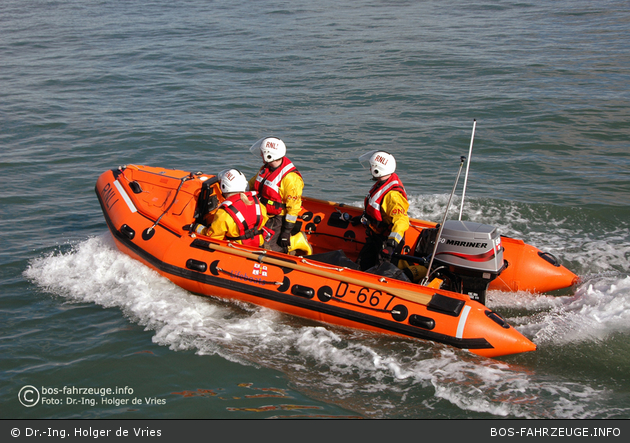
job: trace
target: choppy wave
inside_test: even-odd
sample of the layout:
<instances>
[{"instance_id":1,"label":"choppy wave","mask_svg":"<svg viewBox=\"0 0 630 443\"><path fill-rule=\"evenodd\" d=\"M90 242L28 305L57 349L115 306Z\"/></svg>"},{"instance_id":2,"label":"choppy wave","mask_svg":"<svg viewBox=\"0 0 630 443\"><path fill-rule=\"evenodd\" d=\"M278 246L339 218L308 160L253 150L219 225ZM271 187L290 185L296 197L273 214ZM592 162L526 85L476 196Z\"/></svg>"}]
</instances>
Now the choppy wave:
<instances>
[{"instance_id":1,"label":"choppy wave","mask_svg":"<svg viewBox=\"0 0 630 443\"><path fill-rule=\"evenodd\" d=\"M621 278L630 273L630 225L627 223L625 209L615 212L601 214L601 210L528 203L474 197L467 199L462 212L462 219L496 226L500 234L522 240L546 252L552 253L567 267L577 274L585 281L614 276ZM416 218L438 222L443 219L449 196L444 194L414 196L410 198L409 214ZM455 195L452 200L447 219L458 219L461 208L461 196Z\"/></svg>"},{"instance_id":2,"label":"choppy wave","mask_svg":"<svg viewBox=\"0 0 630 443\"><path fill-rule=\"evenodd\" d=\"M579 383L567 378L565 382L531 370L527 365L480 358L466 352L441 345L325 326L255 306L196 296L178 287L148 268L116 250L110 234L79 242L67 252L57 252L31 260L24 275L41 288L70 302L92 303L105 307L117 307L130 320L154 332L153 341L174 351L192 350L199 354L216 354L240 364L268 367L281 371L301 390L310 395L375 418L462 417L471 411L489 417L534 418L606 418L627 416L628 411L611 409L607 404L614 393L607 387L585 382ZM566 344L605 339L618 331L627 335L630 277L603 280L582 286L575 295L562 297L491 293L488 302L495 309L516 304L522 312L510 321L543 348L557 348Z\"/></svg>"},{"instance_id":3,"label":"choppy wave","mask_svg":"<svg viewBox=\"0 0 630 443\"><path fill-rule=\"evenodd\" d=\"M559 346L570 343L589 341L603 341L618 333L630 334L630 277L611 277L600 279L592 283L587 283L580 287L575 295L558 297L548 296L537 296L531 297L531 303L544 311L518 318L522 332L533 338L536 343L540 345L549 344L553 346ZM501 293L502 304L507 300Z\"/></svg>"}]
</instances>

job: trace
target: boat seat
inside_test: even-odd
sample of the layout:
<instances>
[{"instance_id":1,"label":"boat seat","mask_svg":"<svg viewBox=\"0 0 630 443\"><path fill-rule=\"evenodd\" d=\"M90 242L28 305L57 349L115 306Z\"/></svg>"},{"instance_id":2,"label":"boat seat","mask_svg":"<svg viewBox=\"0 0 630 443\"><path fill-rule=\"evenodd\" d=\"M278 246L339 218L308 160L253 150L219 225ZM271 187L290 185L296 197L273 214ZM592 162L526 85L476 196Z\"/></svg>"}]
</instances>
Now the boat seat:
<instances>
[{"instance_id":1,"label":"boat seat","mask_svg":"<svg viewBox=\"0 0 630 443\"><path fill-rule=\"evenodd\" d=\"M359 269L359 265L348 258L343 251L344 250L339 249L323 253L313 254L308 256L308 259L317 261L336 266L340 266L352 269Z\"/></svg>"},{"instance_id":2,"label":"boat seat","mask_svg":"<svg viewBox=\"0 0 630 443\"><path fill-rule=\"evenodd\" d=\"M213 177L203 182L194 215L194 222L203 224L207 223L204 219L208 214L218 207L219 203L217 195L215 195L213 188L214 184L218 183L218 177Z\"/></svg>"}]
</instances>

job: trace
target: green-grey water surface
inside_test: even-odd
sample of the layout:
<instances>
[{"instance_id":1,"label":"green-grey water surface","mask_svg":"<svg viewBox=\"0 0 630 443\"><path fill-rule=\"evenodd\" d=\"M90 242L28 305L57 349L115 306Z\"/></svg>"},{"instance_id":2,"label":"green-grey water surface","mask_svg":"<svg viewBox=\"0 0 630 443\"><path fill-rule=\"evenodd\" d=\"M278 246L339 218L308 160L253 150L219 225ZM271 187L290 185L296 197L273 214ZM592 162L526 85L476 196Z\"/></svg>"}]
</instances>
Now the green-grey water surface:
<instances>
[{"instance_id":1,"label":"green-grey water surface","mask_svg":"<svg viewBox=\"0 0 630 443\"><path fill-rule=\"evenodd\" d=\"M630 5L623 1L327 1L162 1L4 0L0 5L0 307L0 416L4 418L253 418L296 417L457 419L515 418L630 419L630 209L630 92ZM399 174L410 196L410 215L437 222L443 217L462 154L468 156L473 120L476 130L464 205L464 218L497 226L502 234L518 238L555 255L584 280L575 290L543 295L490 292L488 304L539 346L536 352L491 360L441 345L331 327L252 306L194 296L115 250L94 191L95 180L105 170L134 163L213 173L234 166L251 176L260 165L247 149L258 138L271 134L281 137L305 179L307 196L359 205L370 186L369 176L356 159L367 150L386 149L397 157ZM21 405L18 392L26 385L43 392L56 388L126 389L119 395L45 394L33 408ZM449 214L456 218L461 202L463 176ZM106 403L109 397L129 400L127 404Z\"/></svg>"}]
</instances>

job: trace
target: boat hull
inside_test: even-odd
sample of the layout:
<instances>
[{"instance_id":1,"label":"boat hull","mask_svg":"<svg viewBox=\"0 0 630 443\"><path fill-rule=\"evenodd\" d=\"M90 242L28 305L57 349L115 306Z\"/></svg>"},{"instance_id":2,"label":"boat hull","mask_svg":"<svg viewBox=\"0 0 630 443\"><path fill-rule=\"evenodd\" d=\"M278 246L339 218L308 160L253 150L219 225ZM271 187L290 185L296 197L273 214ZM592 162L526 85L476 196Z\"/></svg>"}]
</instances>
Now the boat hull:
<instances>
[{"instance_id":1,"label":"boat hull","mask_svg":"<svg viewBox=\"0 0 630 443\"><path fill-rule=\"evenodd\" d=\"M331 324L432 341L464 349L481 356L496 357L535 350L536 346L497 314L466 295L367 273L317 260L317 254L342 249L350 260L355 260L365 239L364 229L350 225L342 214L359 215L360 208L314 199L304 199L300 227L314 247L316 254L311 258L266 251L190 233L186 227L195 219L198 199L204 183L213 181L213 176L145 166L128 166L117 170L107 171L99 177L95 188L108 226L119 250L150 267L176 284L192 293L251 303L290 314ZM430 223L413 220L411 237L426 227L435 226ZM515 242L523 256L527 245Z\"/></svg>"}]
</instances>

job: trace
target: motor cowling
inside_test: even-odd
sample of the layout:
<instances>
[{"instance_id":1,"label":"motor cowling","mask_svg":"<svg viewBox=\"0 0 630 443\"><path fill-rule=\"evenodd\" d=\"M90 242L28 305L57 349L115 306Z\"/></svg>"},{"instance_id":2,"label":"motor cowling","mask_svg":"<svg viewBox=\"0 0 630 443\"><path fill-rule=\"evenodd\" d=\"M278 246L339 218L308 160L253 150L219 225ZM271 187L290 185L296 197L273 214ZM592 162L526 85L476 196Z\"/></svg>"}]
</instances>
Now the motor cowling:
<instances>
[{"instance_id":1,"label":"motor cowling","mask_svg":"<svg viewBox=\"0 0 630 443\"><path fill-rule=\"evenodd\" d=\"M506 266L503 256L503 249L500 235L494 226L467 221L449 220L444 223L433 261L431 274L444 280L442 288L469 295L471 299L484 303L487 289L490 282L497 278ZM439 229L435 228L427 231L418 243L416 254L433 253L432 249L428 251L428 247L434 247Z\"/></svg>"}]
</instances>

